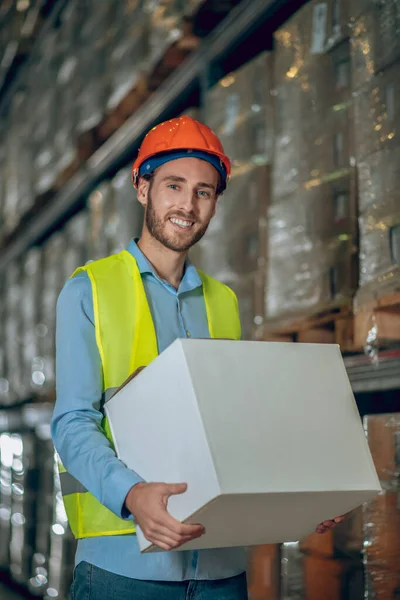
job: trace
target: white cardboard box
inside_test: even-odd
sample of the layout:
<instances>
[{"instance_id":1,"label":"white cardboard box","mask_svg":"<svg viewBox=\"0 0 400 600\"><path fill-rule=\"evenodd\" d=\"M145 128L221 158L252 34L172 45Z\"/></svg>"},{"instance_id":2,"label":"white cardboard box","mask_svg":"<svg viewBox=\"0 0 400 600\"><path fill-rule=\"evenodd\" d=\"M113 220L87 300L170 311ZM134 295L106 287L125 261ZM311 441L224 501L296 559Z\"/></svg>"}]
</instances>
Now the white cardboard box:
<instances>
[{"instance_id":1,"label":"white cardboard box","mask_svg":"<svg viewBox=\"0 0 400 600\"><path fill-rule=\"evenodd\" d=\"M377 494L381 489L339 348L335 345L247 342L193 339L176 341L108 402L106 408L119 458L147 481L188 484L187 493L169 498L168 511L178 520L188 523L201 523L206 529L206 535L185 545L181 549L245 546L298 540L311 533L320 522L348 512ZM138 540L142 551L160 551L149 543L138 527Z\"/></svg>"}]
</instances>

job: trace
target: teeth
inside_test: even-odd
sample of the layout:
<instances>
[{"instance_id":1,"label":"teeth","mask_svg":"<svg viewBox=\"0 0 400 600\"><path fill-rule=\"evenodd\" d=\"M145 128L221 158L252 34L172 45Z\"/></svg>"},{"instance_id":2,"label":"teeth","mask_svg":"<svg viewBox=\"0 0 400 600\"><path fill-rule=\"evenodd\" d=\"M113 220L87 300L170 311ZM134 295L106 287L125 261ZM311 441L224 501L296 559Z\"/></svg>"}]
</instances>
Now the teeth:
<instances>
[{"instance_id":1,"label":"teeth","mask_svg":"<svg viewBox=\"0 0 400 600\"><path fill-rule=\"evenodd\" d=\"M174 218L170 218L171 222L185 228L191 227L190 226L193 224L189 221L185 221L180 219Z\"/></svg>"}]
</instances>

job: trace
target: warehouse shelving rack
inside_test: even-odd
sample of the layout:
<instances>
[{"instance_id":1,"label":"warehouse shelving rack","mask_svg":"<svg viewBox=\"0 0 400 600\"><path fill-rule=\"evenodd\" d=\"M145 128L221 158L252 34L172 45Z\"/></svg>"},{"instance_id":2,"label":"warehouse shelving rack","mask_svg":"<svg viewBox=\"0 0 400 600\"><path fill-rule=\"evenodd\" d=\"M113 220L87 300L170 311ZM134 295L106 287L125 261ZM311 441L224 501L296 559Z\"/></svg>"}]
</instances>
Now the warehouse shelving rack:
<instances>
[{"instance_id":1,"label":"warehouse shelving rack","mask_svg":"<svg viewBox=\"0 0 400 600\"><path fill-rule=\"evenodd\" d=\"M48 204L28 221L23 228L0 253L0 273L5 270L11 261L19 257L30 247L43 241L72 215L81 209L88 194L102 179L110 177L133 157L145 133L160 120L170 118L187 108L194 97L200 97L215 79L217 75L222 76L246 61L262 49L272 48L272 35L275 29L309 0L243 0L228 15L201 43L199 48L184 61L159 88L88 160L85 164L54 197ZM374 363L361 354L345 361L355 393L389 389L400 389L400 354L389 353ZM19 76L22 80L28 64L20 70ZM55 18L59 11L55 9L50 19ZM41 35L46 33L46 26Z\"/></svg>"}]
</instances>

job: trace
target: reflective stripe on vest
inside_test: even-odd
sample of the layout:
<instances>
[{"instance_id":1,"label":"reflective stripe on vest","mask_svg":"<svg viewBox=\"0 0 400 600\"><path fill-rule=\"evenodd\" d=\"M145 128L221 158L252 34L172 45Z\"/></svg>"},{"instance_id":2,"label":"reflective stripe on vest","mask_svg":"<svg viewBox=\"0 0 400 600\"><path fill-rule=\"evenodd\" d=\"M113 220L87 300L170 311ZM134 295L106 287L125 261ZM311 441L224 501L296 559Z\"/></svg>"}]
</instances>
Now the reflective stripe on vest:
<instances>
[{"instance_id":1,"label":"reflective stripe on vest","mask_svg":"<svg viewBox=\"0 0 400 600\"><path fill-rule=\"evenodd\" d=\"M72 277L83 271L87 272L91 282L92 288L96 340L102 363L103 381L103 398L106 403L115 392L138 367L147 365L158 355L157 338L140 272L135 259L127 250L118 254L92 263L77 270ZM119 518L103 505L60 464L60 481L66 511L71 529L76 538L112 535L133 534L135 530L132 522ZM237 300L233 292L226 286L199 271L202 282L209 330L211 338L240 339L241 332ZM109 443L113 447L112 434L107 420L104 416L102 426Z\"/></svg>"}]
</instances>

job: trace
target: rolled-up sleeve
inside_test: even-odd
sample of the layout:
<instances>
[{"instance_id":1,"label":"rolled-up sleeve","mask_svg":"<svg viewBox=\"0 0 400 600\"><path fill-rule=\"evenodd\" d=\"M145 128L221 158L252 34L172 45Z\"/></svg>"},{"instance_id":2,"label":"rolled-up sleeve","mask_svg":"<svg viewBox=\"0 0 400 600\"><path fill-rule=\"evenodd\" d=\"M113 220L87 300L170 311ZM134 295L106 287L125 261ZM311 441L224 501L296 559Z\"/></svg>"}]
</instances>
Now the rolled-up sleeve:
<instances>
[{"instance_id":1,"label":"rolled-up sleeve","mask_svg":"<svg viewBox=\"0 0 400 600\"><path fill-rule=\"evenodd\" d=\"M103 432L101 425L103 415L101 411L103 373L100 355L96 344L91 283L86 273L82 273L67 282L60 295L57 306L56 349L56 389L57 397L52 422L52 434L54 445L67 471L75 478L103 504L118 516L125 518L129 517L124 505L125 498L131 487L142 481L139 475L125 466L118 458Z\"/></svg>"}]
</instances>

